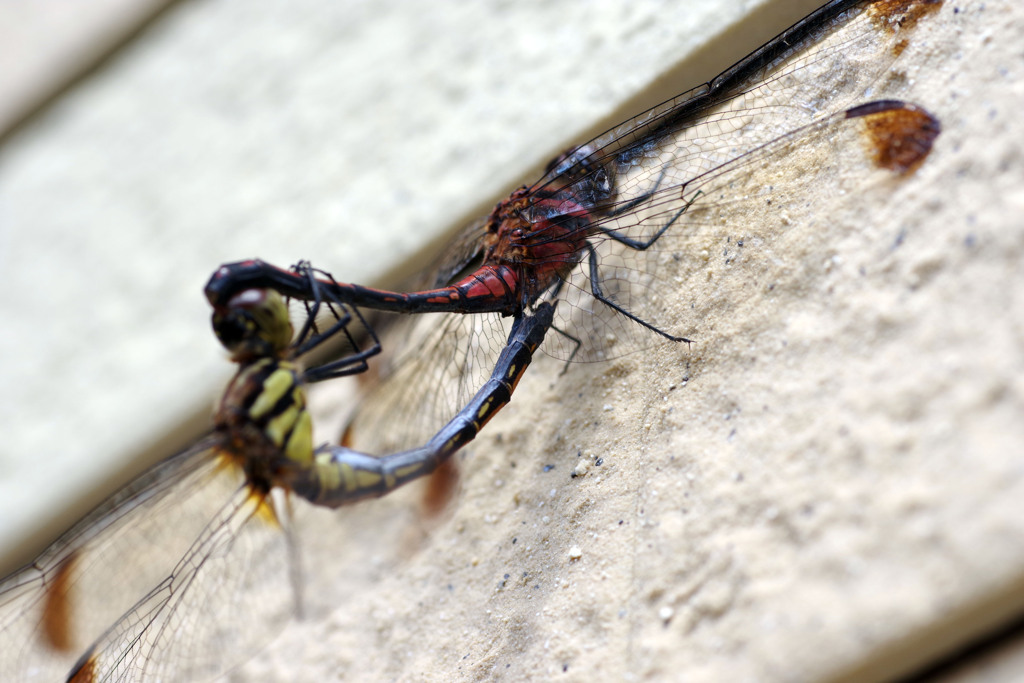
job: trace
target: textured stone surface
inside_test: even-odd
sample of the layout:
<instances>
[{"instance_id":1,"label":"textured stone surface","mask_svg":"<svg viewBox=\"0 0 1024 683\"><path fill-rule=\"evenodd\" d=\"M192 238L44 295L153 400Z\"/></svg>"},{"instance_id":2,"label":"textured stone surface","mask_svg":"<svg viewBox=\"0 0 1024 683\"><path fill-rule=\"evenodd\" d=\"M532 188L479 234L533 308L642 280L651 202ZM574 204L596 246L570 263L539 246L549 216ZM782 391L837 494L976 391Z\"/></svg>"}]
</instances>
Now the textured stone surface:
<instances>
[{"instance_id":1,"label":"textured stone surface","mask_svg":"<svg viewBox=\"0 0 1024 683\"><path fill-rule=\"evenodd\" d=\"M769 295L740 288L706 319L696 346L569 369L541 359L509 405L462 458L461 491L442 519L422 520L416 489L337 513L303 510L301 521L308 566L307 619L293 624L239 675L246 680L540 680L876 680L904 672L1024 607L1024 465L1024 338L1021 121L1024 19L1015 3L948 3L916 35L886 93L920 102L939 116L945 129L929 162L906 181L869 183L853 194L810 196L815 215L769 249L781 287ZM61 391L5 397L27 436L18 452L61 444L56 472L103 451L131 452L162 428L141 416L160 414L165 428L216 388L210 370L221 365L205 327L199 288L216 262L257 254L282 264L310 254L340 277L377 280L419 248L422 233L472 216L602 117L625 118L640 104L617 104L726 23L693 3L639 3L636 10L598 17L572 3L417 14L406 6L350 5L336 16L277 14L263 6L213 2L182 6L102 73L75 90L2 151L6 292L44 277L63 285L11 302L14 327L4 338L4 360L71 338L76 343L19 367L5 360L4 386L22 386L43 367ZM688 62L671 72L680 90L724 65ZM29 470L3 451L4 478ZM734 58L758 43L729 33ZM96 423L102 428L97 442L76 440ZM32 488L17 483L1 496L6 502ZM93 369L69 381L85 355ZM586 476L569 477L582 459Z\"/></svg>"},{"instance_id":2,"label":"textured stone surface","mask_svg":"<svg viewBox=\"0 0 1024 683\"><path fill-rule=\"evenodd\" d=\"M558 378L559 364L540 360L507 408L464 456L460 494L443 521L418 521L417 491L322 519L310 544L311 593L321 602L308 622L293 624L263 659L244 669L255 680L286 680L298 651L320 672L358 680L539 679L833 681L887 680L920 666L1024 608L1024 530L1019 513L1024 486L1022 307L1021 134L1015 103L1021 100L1020 11L1005 4L947 5L924 25L880 93L919 101L940 116L944 130L933 155L917 174L899 183L876 178L838 194L828 185L807 197L815 208L787 228L787 237L758 245L764 264L702 319L694 348L577 367ZM569 477L581 460L589 462L583 477Z\"/></svg>"}]
</instances>

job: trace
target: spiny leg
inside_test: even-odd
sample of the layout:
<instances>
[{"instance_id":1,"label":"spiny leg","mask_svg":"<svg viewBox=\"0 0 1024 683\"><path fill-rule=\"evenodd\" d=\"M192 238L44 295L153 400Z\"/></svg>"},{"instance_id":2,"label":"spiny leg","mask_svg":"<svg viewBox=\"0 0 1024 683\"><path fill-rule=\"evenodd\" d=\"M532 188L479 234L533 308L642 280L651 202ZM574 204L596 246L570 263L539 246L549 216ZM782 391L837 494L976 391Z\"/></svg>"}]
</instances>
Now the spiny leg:
<instances>
[{"instance_id":1,"label":"spiny leg","mask_svg":"<svg viewBox=\"0 0 1024 683\"><path fill-rule=\"evenodd\" d=\"M613 229L597 226L598 230L603 234L633 249L640 251L646 250L659 240L662 235L684 214L703 192L698 190L675 214L675 215L648 240L637 240L629 237ZM653 191L634 202L645 201L654 195ZM610 216L617 215L622 212L618 211Z\"/></svg>"},{"instance_id":2,"label":"spiny leg","mask_svg":"<svg viewBox=\"0 0 1024 683\"><path fill-rule=\"evenodd\" d=\"M304 374L304 381L313 382L365 372L368 368L366 360L380 353L381 347L379 339L358 308L347 305L321 287L321 281L316 278L317 272L332 283L337 284L333 277L325 271L313 268L309 261L301 261L293 267L294 273L306 279L312 299L304 300L307 317L297 337L295 355L299 356L308 352L338 334L344 335L348 348L354 350L343 358L307 370ZM372 341L368 348L360 350L360 344L353 335L350 326L353 319L357 319ZM330 310L335 320L331 327L321 333L316 326L316 318L323 304Z\"/></svg>"},{"instance_id":3,"label":"spiny leg","mask_svg":"<svg viewBox=\"0 0 1024 683\"><path fill-rule=\"evenodd\" d=\"M679 342L690 342L688 338L674 336L643 320L613 301L604 294L600 282L599 265L596 252L589 243L585 246L588 252L589 279L593 296L598 300L624 316L650 330L672 341Z\"/></svg>"}]
</instances>

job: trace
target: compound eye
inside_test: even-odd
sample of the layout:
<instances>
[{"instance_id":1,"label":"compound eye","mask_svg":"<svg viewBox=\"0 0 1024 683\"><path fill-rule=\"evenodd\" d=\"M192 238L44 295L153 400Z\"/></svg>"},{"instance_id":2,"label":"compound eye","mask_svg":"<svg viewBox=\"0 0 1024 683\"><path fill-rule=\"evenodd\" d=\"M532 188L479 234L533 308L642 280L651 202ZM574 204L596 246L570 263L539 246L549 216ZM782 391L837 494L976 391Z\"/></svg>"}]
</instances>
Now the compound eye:
<instances>
[{"instance_id":1,"label":"compound eye","mask_svg":"<svg viewBox=\"0 0 1024 683\"><path fill-rule=\"evenodd\" d=\"M293 331L287 307L279 292L266 289L253 289L244 291L230 298L224 306L215 308L211 319L215 334L236 361L245 362L261 357L273 356L281 353L289 346Z\"/></svg>"},{"instance_id":2,"label":"compound eye","mask_svg":"<svg viewBox=\"0 0 1024 683\"><path fill-rule=\"evenodd\" d=\"M249 333L244 315L237 311L229 310L225 312L215 311L212 317L212 324L215 334L224 347L230 351L235 348L245 340Z\"/></svg>"}]
</instances>

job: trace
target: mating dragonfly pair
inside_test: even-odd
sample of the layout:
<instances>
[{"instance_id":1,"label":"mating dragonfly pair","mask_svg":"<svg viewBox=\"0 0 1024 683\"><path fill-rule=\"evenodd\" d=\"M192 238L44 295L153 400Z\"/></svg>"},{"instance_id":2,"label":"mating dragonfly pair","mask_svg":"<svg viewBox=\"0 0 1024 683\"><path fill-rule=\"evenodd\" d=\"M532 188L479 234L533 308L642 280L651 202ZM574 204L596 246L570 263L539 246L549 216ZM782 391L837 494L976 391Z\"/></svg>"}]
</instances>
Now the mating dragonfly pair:
<instances>
[{"instance_id":1,"label":"mating dragonfly pair","mask_svg":"<svg viewBox=\"0 0 1024 683\"><path fill-rule=\"evenodd\" d=\"M748 224L754 214L768 236L785 207L794 207L814 174L805 172L778 184L767 183L782 162L806 154L854 174L877 168L904 175L922 163L939 132L938 122L921 107L896 100L862 100L906 45L908 30L942 3L934 0L833 0L708 83L664 103L557 157L537 183L517 190L459 238L442 264L409 293L389 292L336 281L305 266L286 271L255 260L222 266L207 285L217 335L241 367L217 407L212 435L149 471L69 530L32 563L0 582L0 676L5 680L196 680L214 675L256 648L244 626L253 620L284 619L293 608L291 600L265 597L259 587L288 577L287 519L275 492L291 492L318 505L334 507L384 493L431 470L471 440L508 399L538 346L567 360L596 359L637 349L648 340L683 341L695 336L693 321L680 314L669 282L696 247L725 226ZM379 458L338 445L313 446L303 384L362 372L380 347L375 335L357 336L353 328L370 329L356 307L421 315L391 375L359 407L352 439L394 432L389 426L402 422L402 445L426 444ZM138 553L173 503L180 541L164 544L128 584L121 558ZM348 351L339 361L301 371L294 358L332 336L346 339ZM308 313L295 342L283 297L309 302ZM331 321L322 332L316 315L326 309ZM378 439L381 453L394 450L386 439Z\"/></svg>"},{"instance_id":2,"label":"mating dragonfly pair","mask_svg":"<svg viewBox=\"0 0 1024 683\"><path fill-rule=\"evenodd\" d=\"M378 458L337 445L313 446L313 424L306 405L306 383L362 373L381 346L357 309L315 296L299 335L295 335L285 299L273 289L245 289L220 301L211 287L206 290L214 309L212 321L215 334L239 366L217 405L212 433L188 449L158 464L72 527L32 563L0 583L0 625L6 645L0 659L3 680L55 680L66 674L71 681L132 680L201 680L215 675L224 666L224 652L246 652L244 628L253 618L285 620L294 607L258 591L267 581L288 581L287 513L274 491L290 492L315 504L333 508L386 493L429 472L469 441L508 400L552 320L550 304L517 322L490 379L464 408L424 446ZM295 359L339 334L348 350L340 359L302 371ZM238 620L239 638L224 638L227 630L219 620L228 613ZM318 291L311 267L302 263L293 270ZM323 307L330 312L332 324L321 333L316 320ZM148 557L141 569L124 561L141 553ZM162 540L159 549L140 545L155 538ZM174 534L154 532L154 528L173 526Z\"/></svg>"}]
</instances>

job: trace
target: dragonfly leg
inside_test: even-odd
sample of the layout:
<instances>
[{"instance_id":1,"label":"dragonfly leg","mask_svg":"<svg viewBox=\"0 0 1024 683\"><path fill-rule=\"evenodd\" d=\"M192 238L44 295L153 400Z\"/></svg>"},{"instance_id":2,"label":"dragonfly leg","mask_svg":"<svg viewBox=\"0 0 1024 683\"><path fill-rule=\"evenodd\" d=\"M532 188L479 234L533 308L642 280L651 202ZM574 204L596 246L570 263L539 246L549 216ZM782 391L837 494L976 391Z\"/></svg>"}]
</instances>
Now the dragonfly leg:
<instances>
[{"instance_id":1,"label":"dragonfly leg","mask_svg":"<svg viewBox=\"0 0 1024 683\"><path fill-rule=\"evenodd\" d=\"M311 297L302 299L306 313L306 319L295 340L296 355L300 355L311 350L325 341L335 333L344 331L351 341L347 328L353 317L358 317L365 327L365 322L355 309L351 309L342 302L332 297L325 298L319 283L315 276L316 272L324 272L314 269L309 261L303 260L292 266L291 271L307 281ZM326 306L332 314L335 322L326 332L321 333L317 325L317 318L322 306Z\"/></svg>"},{"instance_id":2,"label":"dragonfly leg","mask_svg":"<svg viewBox=\"0 0 1024 683\"><path fill-rule=\"evenodd\" d=\"M380 353L381 347L379 339L358 308L346 304L321 286L323 282L315 277L318 272L333 284L338 285L329 273L312 267L308 261L301 261L292 268L295 274L306 279L312 298L304 300L306 304L306 320L296 339L296 355L305 354L338 334L344 335L347 352L342 359L307 369L303 376L305 382L314 382L362 373L368 369L367 360ZM328 329L321 331L317 329L316 318L323 304L331 311L334 322ZM367 348L360 349L361 342L356 339L349 327L353 319L357 319L371 341Z\"/></svg>"},{"instance_id":3,"label":"dragonfly leg","mask_svg":"<svg viewBox=\"0 0 1024 683\"><path fill-rule=\"evenodd\" d=\"M606 296L601 288L598 258L593 246L588 243L586 247L588 252L589 276L592 294L597 300L633 321L654 332L672 341L690 343L691 340L684 337L678 337L670 334L636 316Z\"/></svg>"},{"instance_id":4,"label":"dragonfly leg","mask_svg":"<svg viewBox=\"0 0 1024 683\"><path fill-rule=\"evenodd\" d=\"M606 213L607 216L613 218L630 212L638 206L646 202L650 199L657 193L666 174L667 168L663 167L652 189L639 196L612 209Z\"/></svg>"},{"instance_id":5,"label":"dragonfly leg","mask_svg":"<svg viewBox=\"0 0 1024 683\"><path fill-rule=\"evenodd\" d=\"M558 327L552 327L553 331L569 341L572 345L573 349L565 360L563 368L560 374L565 374L573 361L576 355L582 346L582 340L579 338L569 333L568 331Z\"/></svg>"},{"instance_id":6,"label":"dragonfly leg","mask_svg":"<svg viewBox=\"0 0 1024 683\"><path fill-rule=\"evenodd\" d=\"M698 190L675 214L667 223L663 226L648 240L637 240L629 237L613 229L598 226L598 230L609 237L635 250L643 251L647 249L657 242L662 235L668 230L697 199L703 192ZM652 196L652 193L634 201L644 201Z\"/></svg>"}]
</instances>

